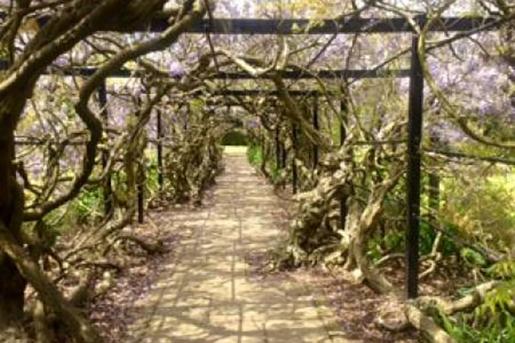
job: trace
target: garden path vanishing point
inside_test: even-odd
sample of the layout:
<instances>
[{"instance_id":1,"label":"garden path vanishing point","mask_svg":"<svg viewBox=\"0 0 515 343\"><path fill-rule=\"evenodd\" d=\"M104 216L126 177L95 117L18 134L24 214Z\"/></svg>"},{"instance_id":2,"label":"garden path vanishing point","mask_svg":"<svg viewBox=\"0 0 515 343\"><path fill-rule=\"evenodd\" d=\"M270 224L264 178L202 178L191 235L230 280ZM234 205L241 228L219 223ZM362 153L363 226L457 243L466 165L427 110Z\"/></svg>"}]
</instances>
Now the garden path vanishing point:
<instances>
[{"instance_id":1,"label":"garden path vanishing point","mask_svg":"<svg viewBox=\"0 0 515 343\"><path fill-rule=\"evenodd\" d=\"M163 266L162 271L149 294L135 304L134 312L137 319L130 327L128 342L196 342L200 343L223 342L290 342L348 342L335 334L334 328L338 327L332 311L320 299L314 299L308 287L285 277L262 277L254 275L245 258L250 254L261 253L274 246L283 238L278 221L285 215L272 188L248 163L244 149L228 148L224 154L225 170L217 179L211 203L194 211L178 213L172 226L162 230L180 230L189 234L181 242L174 260Z\"/></svg>"}]
</instances>

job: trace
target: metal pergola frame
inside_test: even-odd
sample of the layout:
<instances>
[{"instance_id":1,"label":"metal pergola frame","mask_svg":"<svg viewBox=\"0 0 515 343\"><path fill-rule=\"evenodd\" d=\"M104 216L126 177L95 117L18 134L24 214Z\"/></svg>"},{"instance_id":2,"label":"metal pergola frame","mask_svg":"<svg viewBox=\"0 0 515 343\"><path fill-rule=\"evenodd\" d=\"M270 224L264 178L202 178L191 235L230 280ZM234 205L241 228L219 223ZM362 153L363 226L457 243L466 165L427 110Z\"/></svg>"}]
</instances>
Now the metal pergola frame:
<instances>
[{"instance_id":1,"label":"metal pergola frame","mask_svg":"<svg viewBox=\"0 0 515 343\"><path fill-rule=\"evenodd\" d=\"M392 18L357 18L353 17L336 20L317 20L315 26L310 19L224 19L202 20L190 27L186 32L200 34L208 32L214 34L228 34L273 35L280 34L284 35L299 34L338 34L361 33L398 33L413 32L412 26L408 20L400 17ZM467 31L487 25L495 25L497 18L469 17L464 18L456 17L445 17L440 19L432 26L431 31L447 32L452 31ZM166 19L153 20L146 30L153 32L160 32L165 30L169 25ZM413 19L419 25L424 26L427 22L426 16L418 16Z\"/></svg>"},{"instance_id":2,"label":"metal pergola frame","mask_svg":"<svg viewBox=\"0 0 515 343\"><path fill-rule=\"evenodd\" d=\"M411 65L409 70L382 71L374 70L329 70L313 72L319 78L357 78L410 77L408 114L407 167L407 199L406 262L406 291L408 299L418 297L420 210L421 166L421 142L423 118L424 81L422 69L417 52L418 37L407 19L403 18L349 18L338 20L327 20L317 21L317 25L310 25L311 21L307 19L224 19L202 20L191 26L185 33L198 34L269 35L320 34L341 34L360 33L364 34L379 33L412 33L411 56ZM452 31L473 32L496 30L501 21L497 18L468 17L464 18L448 17L438 19L430 30L436 32L448 32ZM249 96L263 94L274 95L274 91L260 90L223 90L219 95ZM161 32L170 27L166 19L153 20L147 27L141 27L139 31L154 32ZM312 74L301 71L282 71L281 74L286 78L298 79L303 78L314 78ZM221 78L233 80L251 78L243 73L217 73L210 78ZM106 104L107 100L105 83L99 90L99 98L103 108L102 117L107 118ZM88 76L95 72L95 68L79 68L65 73L71 75ZM137 76L138 72L124 69L113 73L109 77L124 77ZM293 95L317 95L317 91L289 91ZM413 17L413 21L422 26L428 22L424 16ZM139 219L142 220L143 211L141 193L138 199ZM161 113L157 116L158 136L162 137ZM38 21L40 25L44 25L50 17L39 17ZM158 138L158 154L162 157L162 144ZM59 74L59 72L50 70L46 72ZM0 63L0 67L6 68L7 65ZM160 175L160 183L164 179ZM162 159L159 164L162 169ZM345 107L344 101L341 108ZM342 138L346 133L342 132Z\"/></svg>"},{"instance_id":3,"label":"metal pergola frame","mask_svg":"<svg viewBox=\"0 0 515 343\"><path fill-rule=\"evenodd\" d=\"M350 79L373 78L400 77L409 77L410 73L410 69L376 69L372 70L362 69L342 69L338 70L317 70L308 72L303 70L283 70L275 72L284 79L314 79L318 78L323 79ZM78 67L66 68L50 67L43 73L46 75L55 75L85 77L92 76L98 69L94 67ZM233 80L247 80L256 79L247 73L241 72L217 72L205 75L206 79L214 80L218 79ZM148 74L146 71L123 68L109 73L109 78L122 78L141 77ZM0 70L5 70L9 67L6 60L0 60ZM271 79L271 75L263 75L257 79Z\"/></svg>"},{"instance_id":4,"label":"metal pergola frame","mask_svg":"<svg viewBox=\"0 0 515 343\"><path fill-rule=\"evenodd\" d=\"M298 34L334 34L357 33L391 33L414 32L409 20L403 17L379 18L348 17L348 18L317 20L315 26L310 19L267 19L239 18L235 19L229 18L204 19L192 24L185 32L195 34L211 33L216 34L251 34L270 35L281 34L285 35ZM436 32L467 31L483 26L496 25L498 18L492 17L442 17L429 29ZM167 18L155 18L148 24L140 27L138 31L155 32L162 32L170 26ZM48 15L43 15L35 19L39 25L44 26L52 17ZM424 26L428 21L425 16L421 15L412 19L420 26ZM0 18L4 18L7 13L1 12Z\"/></svg>"}]
</instances>

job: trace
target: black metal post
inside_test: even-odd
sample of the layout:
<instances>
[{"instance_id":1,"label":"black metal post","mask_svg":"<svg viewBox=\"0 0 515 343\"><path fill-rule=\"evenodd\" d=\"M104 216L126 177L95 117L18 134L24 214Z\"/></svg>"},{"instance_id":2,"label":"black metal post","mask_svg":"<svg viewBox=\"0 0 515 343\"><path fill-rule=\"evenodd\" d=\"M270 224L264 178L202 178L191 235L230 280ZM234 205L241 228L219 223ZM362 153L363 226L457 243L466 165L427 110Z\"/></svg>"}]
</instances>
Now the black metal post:
<instances>
[{"instance_id":1,"label":"black metal post","mask_svg":"<svg viewBox=\"0 0 515 343\"><path fill-rule=\"evenodd\" d=\"M141 166L138 166L136 178L136 182L137 204L137 211L138 223L144 223L144 200L145 178L145 165ZM137 98L137 106L141 108L142 104L141 102L141 98ZM139 111L137 111L135 116L140 116ZM141 162L144 161L143 156L140 156Z\"/></svg>"},{"instance_id":2,"label":"black metal post","mask_svg":"<svg viewBox=\"0 0 515 343\"><path fill-rule=\"evenodd\" d=\"M340 134L340 146L342 146L343 145L347 135L346 128L344 124L347 124L348 120L348 114L347 116L348 108L347 99L345 98L341 100L340 106L340 110L342 123L341 121L339 130Z\"/></svg>"},{"instance_id":3,"label":"black metal post","mask_svg":"<svg viewBox=\"0 0 515 343\"><path fill-rule=\"evenodd\" d=\"M143 224L144 220L144 185L142 182L138 182L137 187L137 200L138 218L138 222Z\"/></svg>"},{"instance_id":4,"label":"black metal post","mask_svg":"<svg viewBox=\"0 0 515 343\"><path fill-rule=\"evenodd\" d=\"M266 136L264 136L264 138L262 148L262 154L263 162L262 162L265 167L265 169L268 163L268 159L270 151L270 146L269 142L266 138Z\"/></svg>"},{"instance_id":5,"label":"black metal post","mask_svg":"<svg viewBox=\"0 0 515 343\"><path fill-rule=\"evenodd\" d=\"M111 175L112 174L108 173L103 183L104 212L106 216L110 214L112 210L112 203L113 199L112 194L112 182ZM98 90L99 102L101 109L101 117L104 127L104 131L108 125L107 97L106 81L104 80L101 84ZM109 154L105 148L102 152L102 166L104 170L107 166L109 158Z\"/></svg>"},{"instance_id":6,"label":"black metal post","mask_svg":"<svg viewBox=\"0 0 515 343\"><path fill-rule=\"evenodd\" d=\"M292 194L296 194L298 190L298 176L297 167L295 162L297 151L297 127L294 123L292 126L292 151L293 149L292 156L291 164L292 172Z\"/></svg>"},{"instance_id":7,"label":"black metal post","mask_svg":"<svg viewBox=\"0 0 515 343\"><path fill-rule=\"evenodd\" d=\"M281 154L280 137L280 133L279 126L277 126L277 128L275 130L275 158L276 168L279 169L281 168Z\"/></svg>"},{"instance_id":8,"label":"black metal post","mask_svg":"<svg viewBox=\"0 0 515 343\"><path fill-rule=\"evenodd\" d=\"M281 143L281 166L282 168L286 168L287 155L287 151L284 143L282 141Z\"/></svg>"},{"instance_id":9,"label":"black metal post","mask_svg":"<svg viewBox=\"0 0 515 343\"><path fill-rule=\"evenodd\" d=\"M164 187L163 162L163 145L162 138L163 140L162 121L162 115L160 110L156 110L157 132L157 163L158 183L160 192L162 192Z\"/></svg>"},{"instance_id":10,"label":"black metal post","mask_svg":"<svg viewBox=\"0 0 515 343\"><path fill-rule=\"evenodd\" d=\"M417 52L418 36L414 36L412 40L411 63L411 70L409 94L408 142L407 157L407 204L408 208L407 215L406 252L406 290L408 298L416 298L418 294L419 249L419 236L420 196L421 174L421 155L420 146L422 134L423 112L423 88L424 86L422 68Z\"/></svg>"},{"instance_id":11,"label":"black metal post","mask_svg":"<svg viewBox=\"0 0 515 343\"><path fill-rule=\"evenodd\" d=\"M340 104L340 110L342 122L340 122L340 146L343 146L347 134L346 129L344 123L346 123L348 118L347 113L348 109L347 104L347 99L343 98ZM347 199L344 195L340 201L340 218L341 230L345 229L346 221L348 213Z\"/></svg>"},{"instance_id":12,"label":"black metal post","mask_svg":"<svg viewBox=\"0 0 515 343\"><path fill-rule=\"evenodd\" d=\"M318 102L318 97L314 95L313 100L313 111L312 115L313 123L313 128L317 131L319 131L319 120L318 109L319 111ZM319 159L319 149L318 145L314 144L313 147L313 169L316 169L318 165Z\"/></svg>"}]
</instances>

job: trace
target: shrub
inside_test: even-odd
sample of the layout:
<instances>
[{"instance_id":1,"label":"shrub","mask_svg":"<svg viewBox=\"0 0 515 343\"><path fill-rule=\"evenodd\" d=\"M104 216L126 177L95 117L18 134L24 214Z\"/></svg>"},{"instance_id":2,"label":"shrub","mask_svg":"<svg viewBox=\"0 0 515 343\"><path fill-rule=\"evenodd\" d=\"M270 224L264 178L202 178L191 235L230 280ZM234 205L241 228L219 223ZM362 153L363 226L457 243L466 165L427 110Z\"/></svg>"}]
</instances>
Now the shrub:
<instances>
[{"instance_id":1,"label":"shrub","mask_svg":"<svg viewBox=\"0 0 515 343\"><path fill-rule=\"evenodd\" d=\"M222 141L222 145L237 146L243 146L248 144L248 140L246 135L243 133L239 131L232 131L228 133L223 137Z\"/></svg>"}]
</instances>

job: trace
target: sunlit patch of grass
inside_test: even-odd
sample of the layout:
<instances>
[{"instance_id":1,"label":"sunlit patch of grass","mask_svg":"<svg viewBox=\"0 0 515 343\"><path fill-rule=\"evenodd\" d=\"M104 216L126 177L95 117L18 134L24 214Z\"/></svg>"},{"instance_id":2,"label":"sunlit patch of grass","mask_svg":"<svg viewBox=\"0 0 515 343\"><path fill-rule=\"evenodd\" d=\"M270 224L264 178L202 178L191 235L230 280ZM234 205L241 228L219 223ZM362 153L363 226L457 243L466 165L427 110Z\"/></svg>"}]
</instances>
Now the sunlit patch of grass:
<instances>
[{"instance_id":1,"label":"sunlit patch of grass","mask_svg":"<svg viewBox=\"0 0 515 343\"><path fill-rule=\"evenodd\" d=\"M467 172L459 178L445 179L443 183L443 192L442 214L445 221L456 225L463 234L470 236L487 244L492 244L495 248L504 250L512 248L515 244L515 171L511 170L497 170L482 177L475 175L473 171Z\"/></svg>"},{"instance_id":2,"label":"sunlit patch of grass","mask_svg":"<svg viewBox=\"0 0 515 343\"><path fill-rule=\"evenodd\" d=\"M248 149L247 146L234 146L230 145L232 146L224 146L224 153L229 154L234 154L238 155L240 154L244 155L246 154Z\"/></svg>"}]
</instances>

